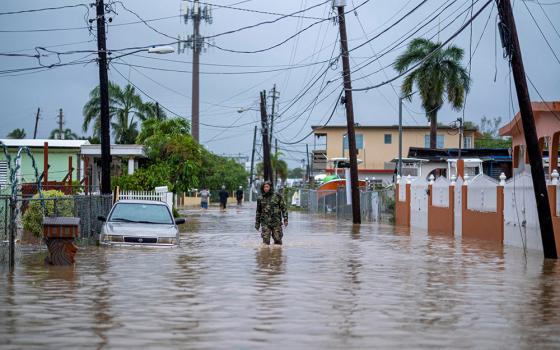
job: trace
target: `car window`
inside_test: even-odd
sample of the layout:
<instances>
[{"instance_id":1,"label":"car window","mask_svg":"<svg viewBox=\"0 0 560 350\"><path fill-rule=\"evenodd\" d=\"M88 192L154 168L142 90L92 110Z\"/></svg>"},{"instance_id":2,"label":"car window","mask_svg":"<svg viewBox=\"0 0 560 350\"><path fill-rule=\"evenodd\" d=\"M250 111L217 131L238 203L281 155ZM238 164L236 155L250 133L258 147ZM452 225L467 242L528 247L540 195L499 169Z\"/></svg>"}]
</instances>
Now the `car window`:
<instances>
[{"instance_id":1,"label":"car window","mask_svg":"<svg viewBox=\"0 0 560 350\"><path fill-rule=\"evenodd\" d=\"M172 224L173 220L166 206L154 204L130 203L117 203L108 221L119 222L136 222L147 223L168 224Z\"/></svg>"}]
</instances>

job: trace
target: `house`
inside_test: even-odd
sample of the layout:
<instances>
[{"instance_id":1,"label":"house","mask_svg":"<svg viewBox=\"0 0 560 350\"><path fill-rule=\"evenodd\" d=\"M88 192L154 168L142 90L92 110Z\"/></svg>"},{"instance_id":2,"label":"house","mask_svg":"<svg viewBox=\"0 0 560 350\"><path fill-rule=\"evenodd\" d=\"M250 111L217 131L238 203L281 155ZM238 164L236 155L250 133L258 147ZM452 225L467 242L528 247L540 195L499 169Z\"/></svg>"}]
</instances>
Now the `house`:
<instances>
[{"instance_id":1,"label":"house","mask_svg":"<svg viewBox=\"0 0 560 350\"><path fill-rule=\"evenodd\" d=\"M399 129L398 125L381 126L377 125L356 125L355 129L356 135L356 143L358 151L358 158L363 162L358 166L360 179L375 177L382 180L391 181L395 170L395 164L390 161L399 155ZM348 157L347 127L343 125L336 126L312 126L314 134L314 142L312 170L314 174L321 173L330 173L334 171L328 160L334 158ZM402 146L403 158L407 153L410 147L429 147L430 126L402 126ZM438 149L449 148L456 148L459 144L459 135L456 129L446 126L438 127L437 143ZM478 134L477 130L468 128L464 130L463 148L470 149L474 147L475 138Z\"/></svg>"},{"instance_id":2,"label":"house","mask_svg":"<svg viewBox=\"0 0 560 350\"><path fill-rule=\"evenodd\" d=\"M542 153L544 157L545 168L547 168L547 173L552 173L553 169L558 169L558 156L551 157L549 166L548 152L554 150L554 154L558 154L560 142L560 101L555 101L551 102L532 102L531 104L533 111L537 135ZM528 163L528 158L526 150L526 145L520 113L518 112L510 122L501 128L499 132L500 136L510 136L512 140L513 167L515 173L521 172Z\"/></svg>"},{"instance_id":3,"label":"house","mask_svg":"<svg viewBox=\"0 0 560 350\"><path fill-rule=\"evenodd\" d=\"M69 173L70 163L73 169L79 169L80 164L79 159L81 147L90 143L86 140L58 140L36 139L1 139L0 142L6 146L9 157L13 159L16 157L18 150L22 147L28 147L34 159L37 170L40 176L43 173L45 160L44 154L45 144L48 144L48 162L49 166L48 176L48 180L59 182L66 179ZM35 171L32 164L32 159L25 153L21 158L21 167L18 172L18 176L21 182L36 182ZM9 182L8 163L6 158L4 152L0 152L0 187L4 187Z\"/></svg>"},{"instance_id":4,"label":"house","mask_svg":"<svg viewBox=\"0 0 560 350\"><path fill-rule=\"evenodd\" d=\"M113 163L112 166L112 175L120 175L120 171L117 171L123 161L126 161L127 165L127 174L132 175L138 167L139 160L147 157L146 156L143 145L132 145L114 144L110 146L110 151ZM87 185L94 189L99 187L101 180L101 145L98 144L92 145L87 144L82 146L80 151L81 159L81 169L85 169L81 176L83 177L87 177Z\"/></svg>"},{"instance_id":5,"label":"house","mask_svg":"<svg viewBox=\"0 0 560 350\"><path fill-rule=\"evenodd\" d=\"M506 148L497 148L499 149L488 148L478 149L473 148L469 149L461 149L461 157L465 162L465 173L470 176L478 175L479 171L473 164L482 162L482 172L485 174L498 180L502 171L508 178L512 176L512 158L510 154L510 150ZM435 176L448 176L449 170L453 170L454 164L459 157L459 149L455 148L443 149L435 149L412 147L408 150L407 159L422 159L422 169L421 176L428 178L432 174ZM468 166L469 163L473 163L472 167ZM406 174L403 168L403 173Z\"/></svg>"}]
</instances>

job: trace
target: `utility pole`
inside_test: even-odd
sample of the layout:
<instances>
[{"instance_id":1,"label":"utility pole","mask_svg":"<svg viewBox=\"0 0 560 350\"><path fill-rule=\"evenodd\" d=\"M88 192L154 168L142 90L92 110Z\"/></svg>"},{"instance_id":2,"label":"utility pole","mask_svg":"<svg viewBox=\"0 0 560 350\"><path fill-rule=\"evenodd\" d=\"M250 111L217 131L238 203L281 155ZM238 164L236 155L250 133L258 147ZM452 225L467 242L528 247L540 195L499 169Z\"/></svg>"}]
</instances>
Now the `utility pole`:
<instances>
[{"instance_id":1,"label":"utility pole","mask_svg":"<svg viewBox=\"0 0 560 350\"><path fill-rule=\"evenodd\" d=\"M270 149L268 129L268 119L266 107L266 90L260 93L260 103L261 121L262 135L263 157L264 180L272 182L272 170L270 154Z\"/></svg>"},{"instance_id":2,"label":"utility pole","mask_svg":"<svg viewBox=\"0 0 560 350\"><path fill-rule=\"evenodd\" d=\"M63 129L63 123L64 125L63 116L63 108L59 109L58 122L58 130L59 132L58 139L62 140L63 138L64 140Z\"/></svg>"},{"instance_id":3,"label":"utility pole","mask_svg":"<svg viewBox=\"0 0 560 350\"><path fill-rule=\"evenodd\" d=\"M199 0L195 0L191 7L187 1L182 0L182 14L186 25L189 19L193 21L193 34L189 36L183 41L179 35L179 46L178 53L183 53L187 47L193 50L192 83L192 101L191 105L192 127L192 137L198 142L200 141L199 124L199 102L200 96L199 92L200 82L199 78L200 54L204 46L205 38L200 35L200 25L202 20L211 24L213 20L211 7L208 5L201 6Z\"/></svg>"},{"instance_id":4,"label":"utility pole","mask_svg":"<svg viewBox=\"0 0 560 350\"><path fill-rule=\"evenodd\" d=\"M100 80L100 99L101 131L101 194L112 194L111 186L110 169L111 165L110 142L110 125L109 102L108 73L105 28L105 6L103 0L96 0L97 35L98 49L99 76Z\"/></svg>"},{"instance_id":5,"label":"utility pole","mask_svg":"<svg viewBox=\"0 0 560 350\"><path fill-rule=\"evenodd\" d=\"M341 44L341 50L343 66L344 90L344 100L346 109L347 121L347 133L349 149L350 165L350 179L345 179L351 181L352 207L353 224L361 224L360 199L358 176L357 155L353 107L352 94L352 90L349 59L348 44L345 20L344 8L345 4L345 0L334 0L333 4L338 10L338 16Z\"/></svg>"},{"instance_id":6,"label":"utility pole","mask_svg":"<svg viewBox=\"0 0 560 350\"><path fill-rule=\"evenodd\" d=\"M306 144L306 152L307 164L306 173L307 177L307 181L310 182L311 173L311 169L309 159L309 146L310 145Z\"/></svg>"},{"instance_id":7,"label":"utility pole","mask_svg":"<svg viewBox=\"0 0 560 350\"><path fill-rule=\"evenodd\" d=\"M275 139L275 151L276 163L274 169L274 180L277 181L278 181L278 160L279 162L278 153L278 139Z\"/></svg>"},{"instance_id":8,"label":"utility pole","mask_svg":"<svg viewBox=\"0 0 560 350\"><path fill-rule=\"evenodd\" d=\"M253 144L252 151L251 161L250 174L250 180L249 193L250 201L252 201L252 195L253 191L252 189L254 177L253 178L254 169L254 165L255 151L256 145L257 129L257 125L255 125L254 130Z\"/></svg>"},{"instance_id":9,"label":"utility pole","mask_svg":"<svg viewBox=\"0 0 560 350\"><path fill-rule=\"evenodd\" d=\"M544 257L551 259L558 259L547 190L543 165L530 98L527 85L522 56L512 9L509 0L497 0L497 7L499 12L500 20L498 26L506 56L509 58L516 88L527 151L530 165L540 227L542 240Z\"/></svg>"},{"instance_id":10,"label":"utility pole","mask_svg":"<svg viewBox=\"0 0 560 350\"><path fill-rule=\"evenodd\" d=\"M270 120L271 118L270 127L270 143L272 143L273 133L273 129L275 116L276 108L276 101L279 96L279 92L276 91L276 84L274 84L271 92L272 96L272 106Z\"/></svg>"},{"instance_id":11,"label":"utility pole","mask_svg":"<svg viewBox=\"0 0 560 350\"><path fill-rule=\"evenodd\" d=\"M463 127L464 129L463 122L463 118L459 117L457 120L457 121L459 124L459 140L458 155L458 159L460 159L462 155L462 150L463 144L462 146L463 140L463 136L464 132Z\"/></svg>"},{"instance_id":12,"label":"utility pole","mask_svg":"<svg viewBox=\"0 0 560 350\"><path fill-rule=\"evenodd\" d=\"M36 139L37 135L38 124L40 116L40 108L38 108L37 111L35 119L35 125L34 130L33 139Z\"/></svg>"}]
</instances>

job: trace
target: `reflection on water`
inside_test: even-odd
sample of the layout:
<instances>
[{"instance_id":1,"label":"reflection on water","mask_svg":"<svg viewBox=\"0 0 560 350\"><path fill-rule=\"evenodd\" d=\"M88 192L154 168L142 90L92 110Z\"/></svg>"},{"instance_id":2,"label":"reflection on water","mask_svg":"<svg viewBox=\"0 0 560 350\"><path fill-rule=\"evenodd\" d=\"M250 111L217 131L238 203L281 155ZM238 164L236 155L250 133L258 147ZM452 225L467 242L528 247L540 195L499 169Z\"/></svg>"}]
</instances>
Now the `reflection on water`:
<instances>
[{"instance_id":1,"label":"reflection on water","mask_svg":"<svg viewBox=\"0 0 560 350\"><path fill-rule=\"evenodd\" d=\"M14 349L75 348L85 349L150 348L191 349L304 348L338 349L346 348L560 348L560 263L543 260L539 254L531 253L525 258L522 251L479 241L457 240L452 237L405 231L390 226L368 224L357 226L348 223L293 212L282 247L262 246L260 236L252 228L254 208L230 208L225 214L216 210L187 212L189 223L182 229L181 246L176 249L137 249L86 247L80 250L75 268L60 268L43 265L44 252L26 252L13 275L0 266L0 348Z\"/></svg>"}]
</instances>

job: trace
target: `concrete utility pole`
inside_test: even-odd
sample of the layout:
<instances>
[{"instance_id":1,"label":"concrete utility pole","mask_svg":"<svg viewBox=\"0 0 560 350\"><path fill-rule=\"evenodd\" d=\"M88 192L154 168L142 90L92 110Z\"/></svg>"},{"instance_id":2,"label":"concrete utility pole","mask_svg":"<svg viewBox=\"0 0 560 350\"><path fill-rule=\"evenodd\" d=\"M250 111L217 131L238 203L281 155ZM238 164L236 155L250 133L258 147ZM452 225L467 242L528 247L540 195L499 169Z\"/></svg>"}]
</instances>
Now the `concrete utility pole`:
<instances>
[{"instance_id":1,"label":"concrete utility pole","mask_svg":"<svg viewBox=\"0 0 560 350\"><path fill-rule=\"evenodd\" d=\"M103 0L96 0L96 7L97 29L98 56L100 87L100 100L101 132L101 194L111 194L111 186L110 169L111 165L110 142L110 125L109 102L108 73L105 28L105 6Z\"/></svg>"},{"instance_id":2,"label":"concrete utility pole","mask_svg":"<svg viewBox=\"0 0 560 350\"><path fill-rule=\"evenodd\" d=\"M38 108L37 111L35 119L35 124L33 136L33 139L36 139L37 135L38 124L40 117L40 108Z\"/></svg>"},{"instance_id":3,"label":"concrete utility pole","mask_svg":"<svg viewBox=\"0 0 560 350\"><path fill-rule=\"evenodd\" d=\"M264 180L272 182L272 168L270 154L270 149L268 129L268 119L266 107L266 90L260 93L260 103L261 121L262 135L263 157L263 164Z\"/></svg>"},{"instance_id":4,"label":"concrete utility pole","mask_svg":"<svg viewBox=\"0 0 560 350\"><path fill-rule=\"evenodd\" d=\"M58 128L59 132L58 139L62 140L63 138L64 140L63 129L64 122L63 119L63 108L59 109L58 122Z\"/></svg>"},{"instance_id":5,"label":"concrete utility pole","mask_svg":"<svg viewBox=\"0 0 560 350\"><path fill-rule=\"evenodd\" d=\"M191 104L192 128L192 137L198 142L200 141L199 124L200 124L199 117L199 101L200 97L199 90L200 83L199 76L200 54L204 46L204 38L200 34L200 26L202 19L207 23L212 23L212 15L211 7L208 5L201 6L198 0L195 0L191 7L187 1L183 0L182 11L185 24L187 24L189 19L193 21L193 34L189 36L183 41L179 35L179 48L178 53L184 52L186 47L193 50L192 83L192 100Z\"/></svg>"},{"instance_id":6,"label":"concrete utility pole","mask_svg":"<svg viewBox=\"0 0 560 350\"><path fill-rule=\"evenodd\" d=\"M354 124L354 119L352 95L352 90L349 59L348 44L345 20L344 8L345 4L345 0L334 0L333 6L338 8L338 16L341 44L341 50L343 66L344 89L345 89L344 97L347 119L347 133L349 149L350 165L350 179L345 179L351 181L352 208L353 224L361 224L360 197L358 177L357 154Z\"/></svg>"},{"instance_id":7,"label":"concrete utility pole","mask_svg":"<svg viewBox=\"0 0 560 350\"><path fill-rule=\"evenodd\" d=\"M538 213L544 256L545 258L554 259L558 258L556 247L555 240L543 165L530 98L526 81L526 77L512 8L509 0L497 0L497 6L500 18L499 28L503 46L507 57L509 58L516 88L528 156L531 169L532 178Z\"/></svg>"},{"instance_id":8,"label":"concrete utility pole","mask_svg":"<svg viewBox=\"0 0 560 350\"><path fill-rule=\"evenodd\" d=\"M276 89L276 85L275 83L271 92L272 102L271 114L270 119L271 120L270 125L270 141L268 142L272 143L273 134L274 120L275 120L276 104L277 98L279 97L279 93Z\"/></svg>"},{"instance_id":9,"label":"concrete utility pole","mask_svg":"<svg viewBox=\"0 0 560 350\"><path fill-rule=\"evenodd\" d=\"M255 125L254 130L253 144L252 151L251 161L250 174L249 198L249 200L252 201L252 193L253 193L252 189L254 178L253 174L254 172L254 165L255 151L256 145L257 129L257 125Z\"/></svg>"}]
</instances>

